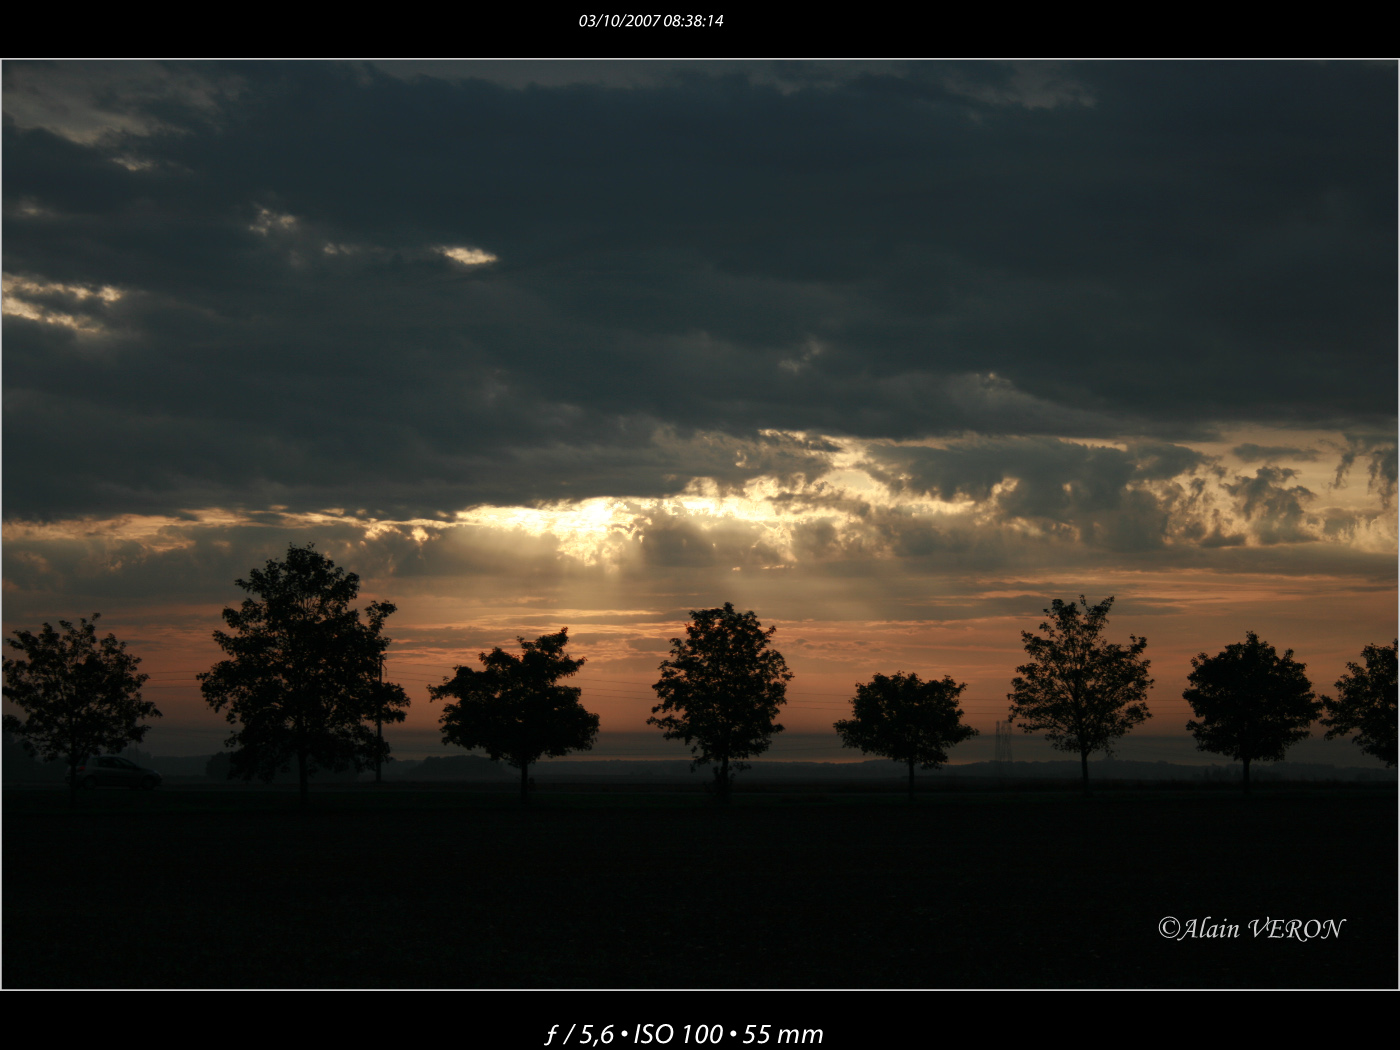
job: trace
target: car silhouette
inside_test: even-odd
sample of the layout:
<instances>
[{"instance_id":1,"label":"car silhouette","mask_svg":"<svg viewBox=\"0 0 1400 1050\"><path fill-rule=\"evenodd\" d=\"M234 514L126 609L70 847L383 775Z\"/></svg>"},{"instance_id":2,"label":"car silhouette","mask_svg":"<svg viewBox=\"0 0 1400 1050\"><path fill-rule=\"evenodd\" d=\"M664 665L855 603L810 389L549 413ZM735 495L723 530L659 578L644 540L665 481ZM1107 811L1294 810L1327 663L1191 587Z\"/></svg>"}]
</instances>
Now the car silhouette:
<instances>
[{"instance_id":1,"label":"car silhouette","mask_svg":"<svg viewBox=\"0 0 1400 1050\"><path fill-rule=\"evenodd\" d=\"M76 774L79 786L85 789L100 787L120 787L153 789L161 785L162 777L157 771L141 767L121 756L97 756L88 758L77 767Z\"/></svg>"}]
</instances>

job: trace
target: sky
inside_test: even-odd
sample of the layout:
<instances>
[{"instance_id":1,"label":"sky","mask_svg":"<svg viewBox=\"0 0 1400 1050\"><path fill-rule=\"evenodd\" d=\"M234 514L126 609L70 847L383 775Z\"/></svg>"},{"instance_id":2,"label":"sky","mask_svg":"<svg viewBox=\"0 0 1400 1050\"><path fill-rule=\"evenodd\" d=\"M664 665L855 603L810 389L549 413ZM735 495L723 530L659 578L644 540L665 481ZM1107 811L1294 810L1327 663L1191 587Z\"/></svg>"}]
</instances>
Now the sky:
<instances>
[{"instance_id":1,"label":"sky","mask_svg":"<svg viewBox=\"0 0 1400 1050\"><path fill-rule=\"evenodd\" d=\"M93 614L141 657L162 717L143 747L160 755L216 751L231 729L203 703L194 676L222 657L211 636L248 571L308 541L362 580L361 599L395 602L387 674L410 691L410 719L389 738L403 757L445 752L427 690L484 649L568 627L586 706L602 715L601 758L680 754L646 726L659 664L692 610L730 603L756 613L794 673L776 758L847 759L831 730L860 681L899 671L968 683L962 706L983 735L953 751L954 762L989 758L1023 643L1053 599L1113 600L1109 640L1147 637L1153 718L1121 743L1120 758L1202 762L1185 730L1189 661L1255 633L1302 662L1322 694L1369 645L1396 637L1397 63L655 61L158 63L6 62L3 67L3 625L6 632ZM1374 766L1351 744L1313 741L1289 757ZM1016 758L1062 758L1033 737L1016 738Z\"/></svg>"}]
</instances>

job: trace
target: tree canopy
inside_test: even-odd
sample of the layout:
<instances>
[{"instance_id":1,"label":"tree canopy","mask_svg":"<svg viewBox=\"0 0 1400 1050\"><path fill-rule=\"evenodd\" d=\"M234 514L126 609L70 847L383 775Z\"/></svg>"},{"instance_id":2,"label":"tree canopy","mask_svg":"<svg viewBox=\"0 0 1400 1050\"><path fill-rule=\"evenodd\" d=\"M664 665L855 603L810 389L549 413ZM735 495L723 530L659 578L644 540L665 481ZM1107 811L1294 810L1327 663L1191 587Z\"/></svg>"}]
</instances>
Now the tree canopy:
<instances>
[{"instance_id":1,"label":"tree canopy","mask_svg":"<svg viewBox=\"0 0 1400 1050\"><path fill-rule=\"evenodd\" d=\"M161 716L154 704L141 698L141 688L149 676L136 671L141 659L127 652L126 645L110 633L100 640L95 627L100 614L94 613L91 620L59 621L59 631L46 622L38 634L18 629L6 643L24 656L3 660L3 695L27 713L24 721L8 713L3 720L5 730L16 735L31 754L45 761L67 759L72 790L78 789L77 767L89 756L121 751L128 743L141 741L151 726L142 720Z\"/></svg>"},{"instance_id":2,"label":"tree canopy","mask_svg":"<svg viewBox=\"0 0 1400 1050\"><path fill-rule=\"evenodd\" d=\"M1202 652L1191 660L1190 686L1182 693L1197 717L1187 723L1187 729L1196 737L1198 749L1225 755L1243 763L1244 791L1249 792L1249 764L1256 760L1276 761L1283 759L1288 746L1308 737L1310 724L1319 716L1322 706L1315 698L1303 664L1294 661L1292 649L1282 655L1251 631L1244 642L1231 644L1213 658Z\"/></svg>"},{"instance_id":3,"label":"tree canopy","mask_svg":"<svg viewBox=\"0 0 1400 1050\"><path fill-rule=\"evenodd\" d=\"M1114 597L1090 607L1082 594L1078 602L1054 600L1039 628L1045 637L1022 631L1023 644L1031 662L1018 667L1012 683L1010 721L1019 721L1023 732L1042 732L1055 749L1080 753L1084 788L1088 789L1088 755L1100 750L1111 753L1114 742L1150 716L1145 700L1152 680L1148 675L1149 661L1142 657L1148 641L1132 635L1128 646L1110 643L1102 638Z\"/></svg>"},{"instance_id":4,"label":"tree canopy","mask_svg":"<svg viewBox=\"0 0 1400 1050\"><path fill-rule=\"evenodd\" d=\"M1365 667L1352 662L1347 663L1348 672L1335 682L1337 698L1323 697L1322 702L1328 715L1320 720L1328 729L1324 738L1331 739L1356 731L1355 743L1365 752L1394 767L1397 761L1397 642L1389 646L1366 645L1362 653Z\"/></svg>"},{"instance_id":5,"label":"tree canopy","mask_svg":"<svg viewBox=\"0 0 1400 1050\"><path fill-rule=\"evenodd\" d=\"M240 728L229 739L232 776L269 778L296 763L302 798L306 798L308 777L317 769L339 771L371 765L380 748L365 720L372 719L383 690L377 685L381 656L389 644L382 627L395 608L390 602L370 602L363 622L352 604L358 596L360 577L341 568L311 546L292 546L283 561L271 560L235 583L252 595L238 609L225 608L222 615L230 631L214 631L214 639L229 657L198 677L207 703Z\"/></svg>"},{"instance_id":6,"label":"tree canopy","mask_svg":"<svg viewBox=\"0 0 1400 1050\"><path fill-rule=\"evenodd\" d=\"M504 760L521 772L521 801L528 801L528 767L542 757L560 757L572 751L590 750L599 730L599 716L586 710L580 702L581 688L557 684L560 679L574 675L587 661L567 655L567 627L556 634L539 636L534 642L518 637L522 652L518 657L496 646L490 653L479 653L482 671L461 665L439 686L429 688L432 699L456 698L444 707L441 721L444 742L470 749L482 748L493 761Z\"/></svg>"},{"instance_id":7,"label":"tree canopy","mask_svg":"<svg viewBox=\"0 0 1400 1050\"><path fill-rule=\"evenodd\" d=\"M904 675L901 671L891 678L877 673L869 683L857 685L850 719L835 722L834 727L846 746L859 748L863 753L880 755L908 765L909 794L913 797L915 766L934 769L948 760L947 749L977 734L977 730L961 722L963 711L957 707L957 699L967 687L947 675L940 681L923 681L915 674Z\"/></svg>"},{"instance_id":8,"label":"tree canopy","mask_svg":"<svg viewBox=\"0 0 1400 1050\"><path fill-rule=\"evenodd\" d=\"M783 727L773 721L785 699L786 684L792 677L781 654L769 645L776 628L763 629L754 612L738 613L728 602L721 608L692 611L685 638L671 638L671 656L660 664L662 678L652 686L660 699L647 723L661 728L666 740L681 740L692 747L693 766L716 762L715 777L721 801L728 801L731 771L747 768L740 760L763 753Z\"/></svg>"}]
</instances>

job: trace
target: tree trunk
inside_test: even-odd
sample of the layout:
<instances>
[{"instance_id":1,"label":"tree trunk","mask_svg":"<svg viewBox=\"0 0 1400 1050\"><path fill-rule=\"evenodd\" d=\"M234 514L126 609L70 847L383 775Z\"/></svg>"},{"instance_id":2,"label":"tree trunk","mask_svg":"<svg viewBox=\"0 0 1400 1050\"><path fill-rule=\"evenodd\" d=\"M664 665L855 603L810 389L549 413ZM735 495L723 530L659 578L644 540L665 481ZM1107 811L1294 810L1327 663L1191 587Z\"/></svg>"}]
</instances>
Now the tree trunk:
<instances>
[{"instance_id":1,"label":"tree trunk","mask_svg":"<svg viewBox=\"0 0 1400 1050\"><path fill-rule=\"evenodd\" d=\"M382 783L381 772L383 749L382 722L383 712L383 691L375 693L376 699L376 729L377 747L375 755L375 782L378 786ZM378 661L378 681L382 689L384 660L381 652Z\"/></svg>"},{"instance_id":2,"label":"tree trunk","mask_svg":"<svg viewBox=\"0 0 1400 1050\"><path fill-rule=\"evenodd\" d=\"M307 805L309 799L308 782L307 755L305 751L298 751L298 769L300 800L303 806Z\"/></svg>"},{"instance_id":3,"label":"tree trunk","mask_svg":"<svg viewBox=\"0 0 1400 1050\"><path fill-rule=\"evenodd\" d=\"M915 763L913 759L908 760L908 798L911 803L914 799L915 783Z\"/></svg>"},{"instance_id":4,"label":"tree trunk","mask_svg":"<svg viewBox=\"0 0 1400 1050\"><path fill-rule=\"evenodd\" d=\"M70 807L76 807L78 802L78 793L80 788L78 776L78 759L70 752L69 759Z\"/></svg>"},{"instance_id":5,"label":"tree trunk","mask_svg":"<svg viewBox=\"0 0 1400 1050\"><path fill-rule=\"evenodd\" d=\"M529 762L523 762L520 764L521 778L520 786L521 792L521 804L527 804L529 800L529 783L528 774Z\"/></svg>"},{"instance_id":6,"label":"tree trunk","mask_svg":"<svg viewBox=\"0 0 1400 1050\"><path fill-rule=\"evenodd\" d=\"M376 727L377 745L375 757L375 782L377 786L382 783L381 770L383 747L382 724L382 709L376 712Z\"/></svg>"},{"instance_id":7,"label":"tree trunk","mask_svg":"<svg viewBox=\"0 0 1400 1050\"><path fill-rule=\"evenodd\" d=\"M1082 750L1081 755L1082 781L1083 793L1088 796L1090 790L1088 756L1089 752Z\"/></svg>"},{"instance_id":8,"label":"tree trunk","mask_svg":"<svg viewBox=\"0 0 1400 1050\"><path fill-rule=\"evenodd\" d=\"M719 780L719 803L726 806L729 802L729 796L730 784L728 771L729 761L727 754L721 760L721 764Z\"/></svg>"},{"instance_id":9,"label":"tree trunk","mask_svg":"<svg viewBox=\"0 0 1400 1050\"><path fill-rule=\"evenodd\" d=\"M1250 796L1250 787L1249 772L1250 758L1243 758L1243 792L1245 796Z\"/></svg>"}]
</instances>

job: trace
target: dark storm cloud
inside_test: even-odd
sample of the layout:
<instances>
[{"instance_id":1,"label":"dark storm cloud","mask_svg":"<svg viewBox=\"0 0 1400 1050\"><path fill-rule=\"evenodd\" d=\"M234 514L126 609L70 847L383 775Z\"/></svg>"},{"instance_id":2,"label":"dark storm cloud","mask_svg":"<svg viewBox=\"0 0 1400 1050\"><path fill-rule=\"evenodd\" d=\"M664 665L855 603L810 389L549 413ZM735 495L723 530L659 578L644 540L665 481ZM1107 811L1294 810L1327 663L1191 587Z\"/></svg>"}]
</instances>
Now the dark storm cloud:
<instances>
[{"instance_id":1,"label":"dark storm cloud","mask_svg":"<svg viewBox=\"0 0 1400 1050\"><path fill-rule=\"evenodd\" d=\"M661 66L609 76L494 83L458 66L433 77L327 64L173 66L6 64L5 271L13 278L5 322L6 516L16 518L279 505L425 517L475 504L678 492L696 476L733 488L758 475L820 477L831 449L764 430L900 439L968 433L1180 440L1238 421L1378 430L1393 426L1395 375L1395 69L1347 64L837 65ZM1035 445L1060 490L1025 475L1004 510L1027 517L1058 514L1129 547L1161 534L1162 497L1131 486L1190 467L1177 452L1079 453ZM1032 448L1004 440L938 466L927 491L984 491ZM1383 496L1394 487L1392 458L1370 469Z\"/></svg>"},{"instance_id":2,"label":"dark storm cloud","mask_svg":"<svg viewBox=\"0 0 1400 1050\"><path fill-rule=\"evenodd\" d=\"M1385 436L1347 434L1347 446L1342 451L1333 485L1338 488L1345 486L1349 475L1359 458L1364 458L1367 464L1368 491L1378 493L1383 507L1390 508L1393 504L1397 486L1397 450L1393 433Z\"/></svg>"},{"instance_id":3,"label":"dark storm cloud","mask_svg":"<svg viewBox=\"0 0 1400 1050\"><path fill-rule=\"evenodd\" d=\"M1253 443L1244 443L1232 448L1233 454L1245 462L1268 461L1286 458L1301 461L1316 461L1319 457L1318 450L1310 448L1305 449L1291 446L1263 446Z\"/></svg>"},{"instance_id":4,"label":"dark storm cloud","mask_svg":"<svg viewBox=\"0 0 1400 1050\"><path fill-rule=\"evenodd\" d=\"M1166 538L1173 506L1190 501L1188 491L1178 484L1150 487L1148 483L1167 482L1207 465L1206 457L1182 446L1151 442L1132 445L1126 450L1044 438L989 439L969 437L941 447L873 446L867 470L893 490L932 496L947 502L991 502L999 519L1039 522L1074 530L1079 539L1094 545L1126 550L1158 547Z\"/></svg>"},{"instance_id":5,"label":"dark storm cloud","mask_svg":"<svg viewBox=\"0 0 1400 1050\"><path fill-rule=\"evenodd\" d=\"M1298 471L1288 468L1264 466L1259 468L1253 478L1238 477L1234 483L1228 483L1223 487L1238 499L1241 512L1249 522L1258 540L1264 544L1308 542L1317 538L1308 527L1310 520L1306 507L1316 499L1315 494L1301 485L1288 485L1289 480L1297 476Z\"/></svg>"}]
</instances>

